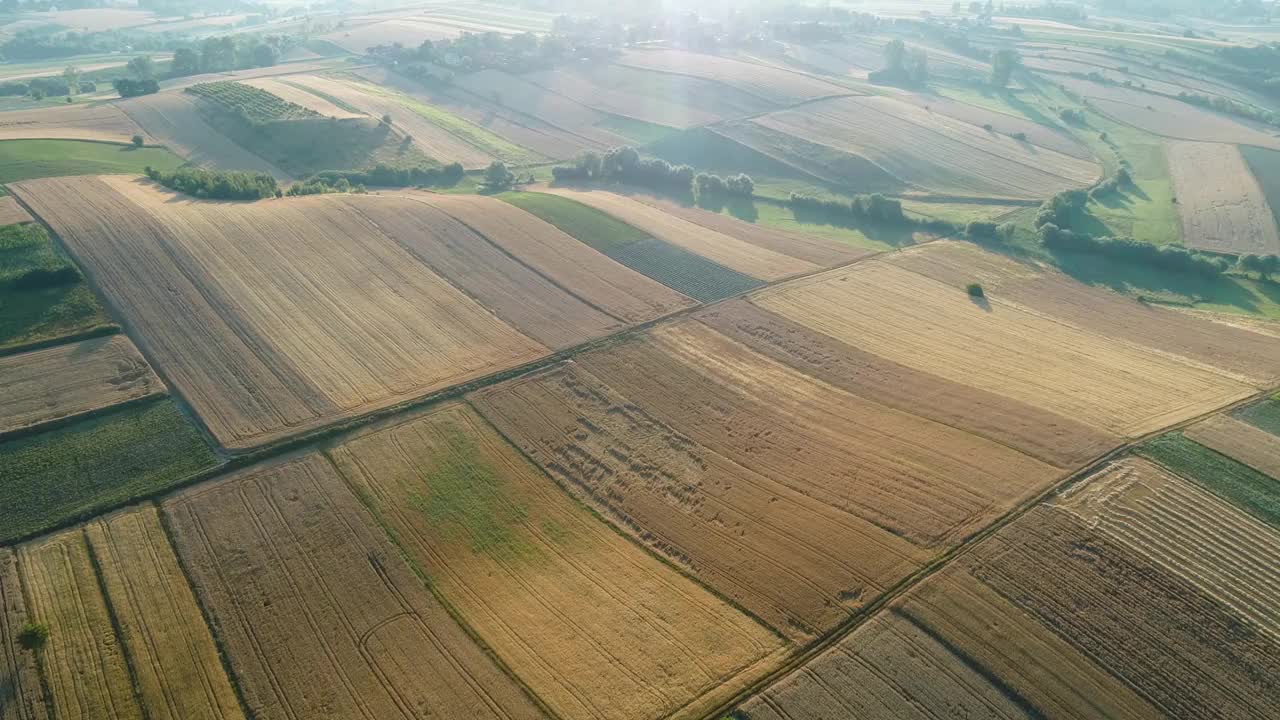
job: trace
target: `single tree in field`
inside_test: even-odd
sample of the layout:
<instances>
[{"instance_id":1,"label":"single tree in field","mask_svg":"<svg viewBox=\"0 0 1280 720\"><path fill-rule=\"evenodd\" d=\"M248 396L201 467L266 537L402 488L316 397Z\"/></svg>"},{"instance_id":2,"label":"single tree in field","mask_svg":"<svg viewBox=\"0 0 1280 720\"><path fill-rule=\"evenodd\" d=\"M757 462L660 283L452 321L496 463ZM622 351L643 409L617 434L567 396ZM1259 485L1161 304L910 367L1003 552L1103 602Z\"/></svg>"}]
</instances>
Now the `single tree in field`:
<instances>
[{"instance_id":1,"label":"single tree in field","mask_svg":"<svg viewBox=\"0 0 1280 720\"><path fill-rule=\"evenodd\" d=\"M127 64L127 69L129 73L133 75L136 80L143 81L155 79L155 66L150 56L145 55L141 55L131 59Z\"/></svg>"},{"instance_id":2,"label":"single tree in field","mask_svg":"<svg viewBox=\"0 0 1280 720\"><path fill-rule=\"evenodd\" d=\"M18 634L19 644L23 649L33 651L39 651L44 647L48 640L50 633L49 627L43 623L27 622L21 628Z\"/></svg>"},{"instance_id":3,"label":"single tree in field","mask_svg":"<svg viewBox=\"0 0 1280 720\"><path fill-rule=\"evenodd\" d=\"M67 84L68 92L68 97L79 94L81 72L80 68L73 65L69 65L64 70L63 77Z\"/></svg>"},{"instance_id":4,"label":"single tree in field","mask_svg":"<svg viewBox=\"0 0 1280 720\"><path fill-rule=\"evenodd\" d=\"M886 71L891 75L898 75L904 72L905 68L907 53L905 43L899 39L894 39L887 44L884 49L884 53L886 62Z\"/></svg>"},{"instance_id":5,"label":"single tree in field","mask_svg":"<svg viewBox=\"0 0 1280 720\"><path fill-rule=\"evenodd\" d=\"M505 163L495 160L485 169L483 177L483 184L485 188L491 191L496 191L510 189L515 180L514 174L506 167Z\"/></svg>"},{"instance_id":6,"label":"single tree in field","mask_svg":"<svg viewBox=\"0 0 1280 720\"><path fill-rule=\"evenodd\" d=\"M1003 88L1007 87L1013 73L1020 64L1020 57L1016 51L1011 49L1003 49L996 52L992 61L992 82L996 87Z\"/></svg>"},{"instance_id":7,"label":"single tree in field","mask_svg":"<svg viewBox=\"0 0 1280 720\"><path fill-rule=\"evenodd\" d=\"M139 148L143 147L144 141L143 135L138 134L134 134L131 139L132 143L135 148Z\"/></svg>"}]
</instances>

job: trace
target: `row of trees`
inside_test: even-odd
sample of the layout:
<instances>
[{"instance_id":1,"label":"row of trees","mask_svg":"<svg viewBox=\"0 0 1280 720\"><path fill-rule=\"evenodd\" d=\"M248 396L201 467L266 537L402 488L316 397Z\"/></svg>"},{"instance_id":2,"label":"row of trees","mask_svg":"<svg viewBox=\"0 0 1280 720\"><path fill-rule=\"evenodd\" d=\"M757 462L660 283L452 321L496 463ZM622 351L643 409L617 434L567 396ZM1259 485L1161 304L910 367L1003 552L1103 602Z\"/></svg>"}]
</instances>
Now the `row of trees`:
<instances>
[{"instance_id":1,"label":"row of trees","mask_svg":"<svg viewBox=\"0 0 1280 720\"><path fill-rule=\"evenodd\" d=\"M370 168L359 170L331 171L323 171L308 178L308 182L315 181L331 185L335 185L343 181L351 185L360 185L394 187L450 187L457 184L464 176L464 168L460 163L455 162L439 167L416 166L412 167L393 167L380 163Z\"/></svg>"},{"instance_id":2,"label":"row of trees","mask_svg":"<svg viewBox=\"0 0 1280 720\"><path fill-rule=\"evenodd\" d=\"M1231 265L1227 260L1192 251L1176 246L1160 246L1127 237L1098 237L1061 228L1051 222L1040 227L1041 242L1050 249L1097 254L1123 261L1138 263L1170 271L1193 274L1210 279L1217 277L1230 269Z\"/></svg>"},{"instance_id":3,"label":"row of trees","mask_svg":"<svg viewBox=\"0 0 1280 720\"><path fill-rule=\"evenodd\" d=\"M674 165L662 159L642 157L636 147L625 146L611 149L602 154L592 151L581 152L572 164L552 167L552 175L556 182L622 182L666 191L689 192L698 197L732 197L751 198L754 192L754 183L750 176L742 173L726 177L704 172L698 173L689 165Z\"/></svg>"},{"instance_id":4,"label":"row of trees","mask_svg":"<svg viewBox=\"0 0 1280 720\"><path fill-rule=\"evenodd\" d=\"M1246 254L1237 259L1237 269L1245 274L1252 273L1257 273L1262 280L1271 280L1272 276L1280 273L1280 255L1273 254L1267 255Z\"/></svg>"},{"instance_id":5,"label":"row of trees","mask_svg":"<svg viewBox=\"0 0 1280 720\"><path fill-rule=\"evenodd\" d=\"M239 200L255 200L273 197L281 197L283 193L274 178L267 174L236 171L221 171L196 168L181 168L171 172L164 172L149 166L144 170L149 178L167 187L199 198Z\"/></svg>"}]
</instances>

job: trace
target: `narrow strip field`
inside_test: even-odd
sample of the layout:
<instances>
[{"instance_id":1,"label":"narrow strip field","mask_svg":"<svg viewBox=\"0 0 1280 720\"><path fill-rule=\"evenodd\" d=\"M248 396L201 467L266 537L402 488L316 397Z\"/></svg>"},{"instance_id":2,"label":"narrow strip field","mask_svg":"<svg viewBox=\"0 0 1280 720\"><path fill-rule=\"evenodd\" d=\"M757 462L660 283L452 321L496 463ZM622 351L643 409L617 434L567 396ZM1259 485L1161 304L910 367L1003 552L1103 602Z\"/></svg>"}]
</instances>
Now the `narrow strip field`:
<instances>
[{"instance_id":1,"label":"narrow strip field","mask_svg":"<svg viewBox=\"0 0 1280 720\"><path fill-rule=\"evenodd\" d=\"M181 494L163 503L180 555L218 634L249 710L257 720L360 717L387 720L433 717L521 720L544 716L449 615L376 526L326 458L314 454L237 475Z\"/></svg>"},{"instance_id":2,"label":"narrow strip field","mask_svg":"<svg viewBox=\"0 0 1280 720\"><path fill-rule=\"evenodd\" d=\"M1175 472L1198 483L1264 522L1280 530L1280 482L1245 464L1191 440L1183 433L1175 432L1166 434L1145 442L1137 448L1137 453L1157 462Z\"/></svg>"},{"instance_id":3,"label":"narrow strip field","mask_svg":"<svg viewBox=\"0 0 1280 720\"><path fill-rule=\"evenodd\" d=\"M35 653L24 649L20 643L19 637L25 625L36 621L29 612L22 589L15 551L0 547L0 720L47 720L48 716Z\"/></svg>"},{"instance_id":4,"label":"narrow strip field","mask_svg":"<svg viewBox=\"0 0 1280 720\"><path fill-rule=\"evenodd\" d=\"M1168 146L1169 166L1176 194L1184 244L1190 247L1214 252L1236 254L1280 254L1280 228L1264 194L1237 147L1211 143L1176 142Z\"/></svg>"},{"instance_id":5,"label":"narrow strip field","mask_svg":"<svg viewBox=\"0 0 1280 720\"><path fill-rule=\"evenodd\" d=\"M512 671L562 718L617 718L697 717L775 665L783 652L781 641L755 622L648 555L584 511L467 408L455 404L414 420L348 442L331 452L338 467L436 589Z\"/></svg>"},{"instance_id":6,"label":"narrow strip field","mask_svg":"<svg viewBox=\"0 0 1280 720\"><path fill-rule=\"evenodd\" d=\"M1280 437L1226 415L1216 415L1186 429L1184 435L1194 441L1222 454L1237 460L1275 479L1280 483Z\"/></svg>"},{"instance_id":7,"label":"narrow strip field","mask_svg":"<svg viewBox=\"0 0 1280 720\"><path fill-rule=\"evenodd\" d=\"M658 239L702 256L725 267L761 280L773 281L819 269L817 265L749 243L669 214L660 209L621 195L604 191L583 191L559 188L547 188L545 192L574 200L608 214Z\"/></svg>"},{"instance_id":8,"label":"narrow strip field","mask_svg":"<svg viewBox=\"0 0 1280 720\"><path fill-rule=\"evenodd\" d=\"M16 430L31 428L49 422L103 409L116 404L165 392L164 386L125 335L88 340L0 358L0 392L4 397L4 404L0 411L0 438Z\"/></svg>"},{"instance_id":9,"label":"narrow strip field","mask_svg":"<svg viewBox=\"0 0 1280 720\"><path fill-rule=\"evenodd\" d=\"M463 259L489 247L482 239L421 202L374 196L318 196L244 204L193 201L128 178L83 178L22 184L14 188L58 232L167 376L224 446L244 448L529 361L547 352L547 347L522 334L423 263L429 260L468 289L488 293L499 311L559 344L576 332L582 339L611 326L613 322L495 250L478 266Z\"/></svg>"},{"instance_id":10,"label":"narrow strip field","mask_svg":"<svg viewBox=\"0 0 1280 720\"><path fill-rule=\"evenodd\" d=\"M144 130L115 104L96 103L94 104L75 104L65 107L43 108L35 110L6 111L0 114L0 139L71 139L103 141L124 144L129 143L132 136L140 133L145 135Z\"/></svg>"},{"instance_id":11,"label":"narrow strip field","mask_svg":"<svg viewBox=\"0 0 1280 720\"><path fill-rule=\"evenodd\" d=\"M514 256L561 287L570 288L576 296L626 323L641 323L695 304L693 300L595 251L554 226L508 203L488 197L467 195L424 195L421 199L457 219L508 254Z\"/></svg>"}]
</instances>

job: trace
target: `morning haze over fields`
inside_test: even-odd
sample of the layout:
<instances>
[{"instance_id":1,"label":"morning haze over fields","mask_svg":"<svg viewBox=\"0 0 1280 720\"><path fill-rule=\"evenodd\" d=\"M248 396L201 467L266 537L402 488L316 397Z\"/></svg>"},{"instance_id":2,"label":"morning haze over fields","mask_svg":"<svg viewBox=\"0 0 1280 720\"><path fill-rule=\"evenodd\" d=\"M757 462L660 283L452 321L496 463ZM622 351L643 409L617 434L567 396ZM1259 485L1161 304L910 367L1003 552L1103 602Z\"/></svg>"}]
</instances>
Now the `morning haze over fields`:
<instances>
[{"instance_id":1,"label":"morning haze over fields","mask_svg":"<svg viewBox=\"0 0 1280 720\"><path fill-rule=\"evenodd\" d=\"M1280 717L1280 3L1273 0L900 0L665 2L578 0L11 0L0 5L0 720L642 720L1256 719Z\"/></svg>"}]
</instances>

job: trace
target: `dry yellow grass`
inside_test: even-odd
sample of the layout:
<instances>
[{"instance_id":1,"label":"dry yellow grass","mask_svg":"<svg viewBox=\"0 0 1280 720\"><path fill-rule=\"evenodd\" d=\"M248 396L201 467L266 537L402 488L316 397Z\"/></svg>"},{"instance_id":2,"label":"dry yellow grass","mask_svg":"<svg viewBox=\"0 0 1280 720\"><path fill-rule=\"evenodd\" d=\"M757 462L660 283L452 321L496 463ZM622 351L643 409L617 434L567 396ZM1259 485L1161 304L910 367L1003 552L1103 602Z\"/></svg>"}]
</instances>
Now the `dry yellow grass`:
<instances>
[{"instance_id":1,"label":"dry yellow grass","mask_svg":"<svg viewBox=\"0 0 1280 720\"><path fill-rule=\"evenodd\" d=\"M751 244L673 215L634 199L606 191L584 191L559 188L544 188L545 192L569 198L602 211L654 237L698 254L723 266L762 280L773 281L819 269L818 265Z\"/></svg>"},{"instance_id":2,"label":"dry yellow grass","mask_svg":"<svg viewBox=\"0 0 1280 720\"><path fill-rule=\"evenodd\" d=\"M177 549L216 628L249 710L257 720L469 718L476 720L532 720L545 717L528 697L465 632L402 559L326 458L314 453L194 488L164 502Z\"/></svg>"},{"instance_id":3,"label":"dry yellow grass","mask_svg":"<svg viewBox=\"0 0 1280 720\"><path fill-rule=\"evenodd\" d=\"M335 462L430 578L434 588L459 612L473 631L560 717L606 720L699 717L781 660L782 641L736 609L648 555L583 510L464 405L452 405L421 418L350 441L332 452Z\"/></svg>"},{"instance_id":4,"label":"dry yellow grass","mask_svg":"<svg viewBox=\"0 0 1280 720\"><path fill-rule=\"evenodd\" d=\"M416 197L450 214L497 246L592 305L627 323L645 322L682 308L694 306L695 301L614 261L548 223L508 203L484 196L421 194Z\"/></svg>"},{"instance_id":5,"label":"dry yellow grass","mask_svg":"<svg viewBox=\"0 0 1280 720\"><path fill-rule=\"evenodd\" d=\"M0 548L0 720L47 720L48 716L35 653L21 649L18 636L25 624L33 619L27 609L19 576L15 552L6 548Z\"/></svg>"},{"instance_id":6,"label":"dry yellow grass","mask_svg":"<svg viewBox=\"0 0 1280 720\"><path fill-rule=\"evenodd\" d=\"M348 415L380 407L531 360L547 352L545 347L517 331L433 272L341 196L318 196L246 204L196 201L159 190L142 180L111 177L38 180L13 186L53 226L147 350L224 445L243 449ZM441 243L444 239L427 234L412 239L423 244Z\"/></svg>"},{"instance_id":7,"label":"dry yellow grass","mask_svg":"<svg viewBox=\"0 0 1280 720\"><path fill-rule=\"evenodd\" d=\"M156 507L150 504L115 513L91 522L85 527L121 639L128 655L143 706L150 720L242 720L244 716L230 683L224 671L214 641L162 527Z\"/></svg>"},{"instance_id":8,"label":"dry yellow grass","mask_svg":"<svg viewBox=\"0 0 1280 720\"><path fill-rule=\"evenodd\" d=\"M76 139L128 143L134 134L148 134L115 104L98 103L94 104L76 104L64 107L11 111L0 113L0 140L17 139Z\"/></svg>"},{"instance_id":9,"label":"dry yellow grass","mask_svg":"<svg viewBox=\"0 0 1280 720\"><path fill-rule=\"evenodd\" d=\"M0 410L0 435L52 421L95 411L120 403L164 392L164 386L126 336L116 335L52 347L0 358L0 394L5 398Z\"/></svg>"},{"instance_id":10,"label":"dry yellow grass","mask_svg":"<svg viewBox=\"0 0 1280 720\"><path fill-rule=\"evenodd\" d=\"M1280 230L1262 189L1236 146L1216 143L1177 142L1167 145L1167 154L1181 221L1184 244L1194 248L1221 253L1266 255L1280 253Z\"/></svg>"},{"instance_id":11,"label":"dry yellow grass","mask_svg":"<svg viewBox=\"0 0 1280 720\"><path fill-rule=\"evenodd\" d=\"M1280 438L1253 425L1235 419L1227 415L1216 415L1186 429L1184 433L1188 438L1252 467L1257 470L1280 481Z\"/></svg>"},{"instance_id":12,"label":"dry yellow grass","mask_svg":"<svg viewBox=\"0 0 1280 720\"><path fill-rule=\"evenodd\" d=\"M30 600L29 615L50 628L50 638L41 653L43 675L48 687L54 716L60 720L142 720L145 716L136 698L120 640L112 630L111 618L94 572L83 530L75 528L19 546L18 555L23 584Z\"/></svg>"},{"instance_id":13,"label":"dry yellow grass","mask_svg":"<svg viewBox=\"0 0 1280 720\"><path fill-rule=\"evenodd\" d=\"M867 351L953 381L1002 395L1123 436L1138 436L1252 394L1256 389L1205 365L1110 338L1004 301L997 292L981 302L972 301L963 290L895 266L892 261L875 260L762 292L753 301L760 306Z\"/></svg>"}]
</instances>

